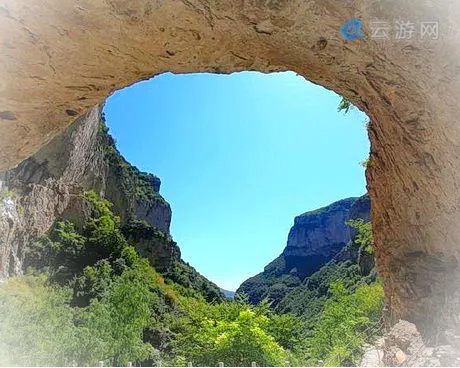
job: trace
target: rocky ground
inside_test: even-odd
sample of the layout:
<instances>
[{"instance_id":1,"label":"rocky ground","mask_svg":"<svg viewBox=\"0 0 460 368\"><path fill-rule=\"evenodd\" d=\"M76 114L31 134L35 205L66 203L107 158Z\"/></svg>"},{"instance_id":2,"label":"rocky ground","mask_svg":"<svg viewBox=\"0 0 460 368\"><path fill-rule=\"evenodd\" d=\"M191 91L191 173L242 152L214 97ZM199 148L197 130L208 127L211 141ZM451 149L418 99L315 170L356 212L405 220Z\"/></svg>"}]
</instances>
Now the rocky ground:
<instances>
[{"instance_id":1,"label":"rocky ground","mask_svg":"<svg viewBox=\"0 0 460 368\"><path fill-rule=\"evenodd\" d=\"M378 340L374 345L367 350L362 359L360 366L369 367L396 366L410 367L419 366L435 367L446 366L460 366L460 336L449 330L444 331L436 336L436 339L424 339L414 324L401 320L389 330L382 339Z\"/></svg>"}]
</instances>

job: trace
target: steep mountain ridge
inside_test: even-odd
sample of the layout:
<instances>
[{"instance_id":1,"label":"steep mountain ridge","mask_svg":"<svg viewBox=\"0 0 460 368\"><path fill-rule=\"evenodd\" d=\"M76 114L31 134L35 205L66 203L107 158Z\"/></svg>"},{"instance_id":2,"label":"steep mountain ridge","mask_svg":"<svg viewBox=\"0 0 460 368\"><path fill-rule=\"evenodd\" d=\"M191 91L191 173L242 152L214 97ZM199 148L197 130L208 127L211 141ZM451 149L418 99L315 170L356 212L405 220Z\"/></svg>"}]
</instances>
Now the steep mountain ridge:
<instances>
[{"instance_id":1,"label":"steep mountain ridge","mask_svg":"<svg viewBox=\"0 0 460 368\"><path fill-rule=\"evenodd\" d=\"M22 214L7 222L3 218L1 227L9 236L1 241L0 277L4 278L11 274L17 274L21 269L25 244L50 230L57 219L72 219L78 224L84 221L85 205L79 194L87 190L94 190L114 203L114 210L126 223L133 214L165 233L169 233L171 210L168 203L159 194L160 181L152 175L144 174L133 168L117 153L111 138L104 129L101 113L101 107L96 106L70 126L64 133L57 137L33 156L14 169L0 174L4 195L10 202L9 208L17 207ZM153 200L147 201L135 192L135 185L144 181L145 192L150 193ZM123 170L127 172L132 169L131 175L124 175ZM1 208L5 208L4 200Z\"/></svg>"},{"instance_id":2,"label":"steep mountain ridge","mask_svg":"<svg viewBox=\"0 0 460 368\"><path fill-rule=\"evenodd\" d=\"M370 219L370 201L367 194L358 198L348 198L333 203L325 207L305 213L296 217L293 225L289 232L287 244L281 255L265 267L263 272L243 282L238 289L236 294L243 293L247 295L251 303L256 304L266 298L271 301L273 307L277 307L287 295L300 286L308 279L329 263L335 260L344 261L351 259L357 260L357 250L351 246L352 240L356 234L356 230L347 224L348 220L360 219L368 223ZM350 249L346 247L350 244Z\"/></svg>"},{"instance_id":3,"label":"steep mountain ridge","mask_svg":"<svg viewBox=\"0 0 460 368\"><path fill-rule=\"evenodd\" d=\"M152 174L142 172L128 163L118 151L114 140L110 135L105 124L101 106L96 106L72 124L61 134L30 158L26 160L14 169L0 174L0 279L5 279L11 275L18 275L23 272L26 246L51 230L57 221L67 220L82 228L89 215L90 207L82 194L86 191L93 191L113 204L113 212L119 216L126 235L134 244L141 255L148 258L157 270L186 287L200 285L214 296L221 295L218 287L210 282L181 260L180 249L170 236L171 208L160 193L161 180Z\"/></svg>"}]
</instances>

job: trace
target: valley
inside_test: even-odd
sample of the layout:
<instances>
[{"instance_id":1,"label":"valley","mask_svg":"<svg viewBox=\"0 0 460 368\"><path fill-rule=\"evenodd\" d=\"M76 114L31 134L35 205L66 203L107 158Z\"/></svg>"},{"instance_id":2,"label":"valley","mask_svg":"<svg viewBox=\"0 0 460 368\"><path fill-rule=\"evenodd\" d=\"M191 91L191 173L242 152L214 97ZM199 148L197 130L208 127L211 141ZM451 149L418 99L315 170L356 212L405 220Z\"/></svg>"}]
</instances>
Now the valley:
<instances>
[{"instance_id":1,"label":"valley","mask_svg":"<svg viewBox=\"0 0 460 368\"><path fill-rule=\"evenodd\" d=\"M195 365L213 365L219 361L235 366L260 365L319 365L325 359L331 364L345 365L358 364L365 344L374 340L378 334L361 333L364 327L380 328L383 292L374 269L369 218L370 203L367 196L339 201L327 207L298 216L289 235L288 244L282 255L268 265L262 273L244 282L235 294L219 288L182 259L180 250L169 231L172 209L160 193L161 180L152 174L141 172L122 157L108 131L100 107L95 107L46 146L15 169L2 173L2 238L0 244L3 283L0 287L0 327L5 331L0 342L0 364L5 365L96 365L101 361L108 365L184 365L191 361ZM350 334L346 341L341 337L324 340L323 331L335 331L329 324L337 308L349 316L340 323L349 324ZM357 325L354 318L362 319Z\"/></svg>"}]
</instances>

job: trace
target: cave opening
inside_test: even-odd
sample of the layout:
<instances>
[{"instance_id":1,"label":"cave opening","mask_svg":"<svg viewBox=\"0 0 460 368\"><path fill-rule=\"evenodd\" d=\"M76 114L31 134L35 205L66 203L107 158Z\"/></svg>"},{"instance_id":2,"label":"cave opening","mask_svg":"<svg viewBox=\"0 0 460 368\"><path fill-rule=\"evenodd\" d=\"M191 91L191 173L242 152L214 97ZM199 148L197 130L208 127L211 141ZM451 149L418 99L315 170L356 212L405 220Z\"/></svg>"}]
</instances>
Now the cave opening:
<instances>
[{"instance_id":1,"label":"cave opening","mask_svg":"<svg viewBox=\"0 0 460 368\"><path fill-rule=\"evenodd\" d=\"M372 204L376 256L391 314L389 321L394 324L401 318L416 323L417 327L433 336L447 329L458 329L459 294L458 290L459 228L458 186L460 169L458 149L459 125L454 123L459 115L458 94L458 41L443 31L458 29L459 8L454 0L446 0L447 5L437 5L430 2L365 1L338 5L331 1L242 1L135 1L127 3L115 0L75 6L69 2L50 1L51 6L33 6L8 2L2 9L2 73L0 95L3 105L0 115L0 166L2 170L11 169L38 151L66 128L76 117L94 113L94 108L115 90L166 71L178 73L203 72L229 73L245 70L268 72L294 70L308 79L345 96L370 117L371 163L367 173ZM437 39L387 40L380 42L371 38L370 22L375 19L390 22L403 18L419 23L434 17L444 29ZM352 40L341 37L339 31L348 21L359 17L364 37ZM16 250L8 235L2 245L2 273L11 258L19 271Z\"/></svg>"}]
</instances>

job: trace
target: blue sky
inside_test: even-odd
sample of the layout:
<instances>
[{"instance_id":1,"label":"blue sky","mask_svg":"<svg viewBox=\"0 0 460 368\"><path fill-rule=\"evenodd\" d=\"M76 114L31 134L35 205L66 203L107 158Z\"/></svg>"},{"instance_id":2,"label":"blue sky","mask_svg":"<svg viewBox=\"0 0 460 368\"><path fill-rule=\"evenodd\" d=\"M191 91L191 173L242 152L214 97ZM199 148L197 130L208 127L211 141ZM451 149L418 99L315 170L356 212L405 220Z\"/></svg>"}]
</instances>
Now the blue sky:
<instances>
[{"instance_id":1,"label":"blue sky","mask_svg":"<svg viewBox=\"0 0 460 368\"><path fill-rule=\"evenodd\" d=\"M345 115L336 111L341 98L332 92L311 83L291 72L268 74L245 72L230 75L194 74L182 75L164 74L116 92L106 102L105 111L107 123L122 154L133 164L160 177L162 181L161 193L172 206L173 214L171 232L181 249L183 258L200 272L223 288L234 290L246 279L262 271L263 267L282 252L295 216L346 197L362 195L365 191L364 169L359 163L368 157L369 143L364 125L367 117L356 108Z\"/></svg>"}]
</instances>

